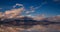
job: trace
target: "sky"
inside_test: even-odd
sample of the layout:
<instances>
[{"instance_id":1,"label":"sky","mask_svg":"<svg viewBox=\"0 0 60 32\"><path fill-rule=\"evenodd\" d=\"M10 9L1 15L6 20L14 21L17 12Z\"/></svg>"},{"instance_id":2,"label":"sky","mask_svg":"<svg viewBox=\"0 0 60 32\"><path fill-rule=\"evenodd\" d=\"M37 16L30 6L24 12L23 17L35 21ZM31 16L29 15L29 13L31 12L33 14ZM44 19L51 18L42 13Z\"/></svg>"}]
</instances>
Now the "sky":
<instances>
[{"instance_id":1,"label":"sky","mask_svg":"<svg viewBox=\"0 0 60 32\"><path fill-rule=\"evenodd\" d=\"M22 8L20 7L24 7L24 12L22 12L22 15L26 15L27 14L29 16L41 15L45 15L47 17L53 16L60 15L60 0L0 0L0 12L4 12L8 10Z\"/></svg>"}]
</instances>

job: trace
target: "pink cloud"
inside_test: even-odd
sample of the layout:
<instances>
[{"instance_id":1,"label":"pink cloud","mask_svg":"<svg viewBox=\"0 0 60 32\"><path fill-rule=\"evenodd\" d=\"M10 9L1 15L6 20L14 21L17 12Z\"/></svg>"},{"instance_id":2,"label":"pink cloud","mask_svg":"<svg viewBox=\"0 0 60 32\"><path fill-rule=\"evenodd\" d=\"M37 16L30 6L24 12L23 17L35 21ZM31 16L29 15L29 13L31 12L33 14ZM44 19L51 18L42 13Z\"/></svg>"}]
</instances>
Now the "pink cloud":
<instances>
[{"instance_id":1,"label":"pink cloud","mask_svg":"<svg viewBox=\"0 0 60 32\"><path fill-rule=\"evenodd\" d=\"M43 13L42 15L38 15L33 18L33 19L38 21L41 20L45 19L45 15Z\"/></svg>"},{"instance_id":2,"label":"pink cloud","mask_svg":"<svg viewBox=\"0 0 60 32\"><path fill-rule=\"evenodd\" d=\"M8 11L4 11L6 12L4 13L6 17L7 15L8 19L9 17L14 18L12 17L17 17L17 15L21 15L21 14L24 9L25 8L20 8L16 9L12 9Z\"/></svg>"}]
</instances>

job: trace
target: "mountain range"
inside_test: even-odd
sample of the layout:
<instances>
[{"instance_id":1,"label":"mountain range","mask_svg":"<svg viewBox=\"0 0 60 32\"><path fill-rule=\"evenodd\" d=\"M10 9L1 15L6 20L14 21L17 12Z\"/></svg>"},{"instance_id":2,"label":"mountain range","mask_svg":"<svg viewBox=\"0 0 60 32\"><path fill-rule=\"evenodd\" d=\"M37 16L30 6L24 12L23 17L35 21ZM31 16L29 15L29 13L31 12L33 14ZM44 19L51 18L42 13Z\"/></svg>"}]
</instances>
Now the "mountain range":
<instances>
[{"instance_id":1,"label":"mountain range","mask_svg":"<svg viewBox=\"0 0 60 32\"><path fill-rule=\"evenodd\" d=\"M7 24L16 26L23 25L43 25L56 24L60 24L60 16L54 16L56 17L51 17L45 18L41 20L37 21L39 20L33 20L35 19L31 17L27 17L17 18L12 18L1 20L0 18L0 24L5 24L3 25Z\"/></svg>"}]
</instances>

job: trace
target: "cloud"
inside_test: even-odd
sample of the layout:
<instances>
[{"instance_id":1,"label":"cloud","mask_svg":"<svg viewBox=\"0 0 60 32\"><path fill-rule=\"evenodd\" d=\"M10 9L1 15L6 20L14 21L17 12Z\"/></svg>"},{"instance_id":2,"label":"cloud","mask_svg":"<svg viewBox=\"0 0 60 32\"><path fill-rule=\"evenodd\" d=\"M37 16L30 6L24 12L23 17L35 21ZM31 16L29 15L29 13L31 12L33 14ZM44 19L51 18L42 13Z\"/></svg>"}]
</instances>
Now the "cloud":
<instances>
[{"instance_id":1,"label":"cloud","mask_svg":"<svg viewBox=\"0 0 60 32\"><path fill-rule=\"evenodd\" d=\"M36 10L40 8L40 6L36 7L32 6L30 6L30 9L28 11L24 12L28 15L35 12Z\"/></svg>"},{"instance_id":2,"label":"cloud","mask_svg":"<svg viewBox=\"0 0 60 32\"><path fill-rule=\"evenodd\" d=\"M16 5L21 6L23 7L16 9L7 10L3 13L0 13L1 14L5 15L4 16L4 18L13 18L19 16L17 15L21 15L22 11L24 11L24 8L22 4L18 4L18 2L15 6L12 7L15 8L16 6ZM0 16L1 16L1 15L0 14Z\"/></svg>"},{"instance_id":3,"label":"cloud","mask_svg":"<svg viewBox=\"0 0 60 32\"><path fill-rule=\"evenodd\" d=\"M32 5L31 7L30 5L29 9L25 9L25 14L28 15L34 12L35 12L35 10Z\"/></svg>"},{"instance_id":4,"label":"cloud","mask_svg":"<svg viewBox=\"0 0 60 32\"><path fill-rule=\"evenodd\" d=\"M32 17L32 15L27 15L27 17Z\"/></svg>"},{"instance_id":5,"label":"cloud","mask_svg":"<svg viewBox=\"0 0 60 32\"><path fill-rule=\"evenodd\" d=\"M7 18L12 17L10 18L17 17L19 15L21 15L21 12L25 9L23 8L19 8L17 9L12 9L8 11L4 11L6 12L4 13L6 17L9 17Z\"/></svg>"},{"instance_id":6,"label":"cloud","mask_svg":"<svg viewBox=\"0 0 60 32\"><path fill-rule=\"evenodd\" d=\"M2 9L1 7L0 10Z\"/></svg>"},{"instance_id":7,"label":"cloud","mask_svg":"<svg viewBox=\"0 0 60 32\"><path fill-rule=\"evenodd\" d=\"M45 17L45 15L43 14L41 15L37 15L32 19L39 21L39 20L43 20Z\"/></svg>"},{"instance_id":8,"label":"cloud","mask_svg":"<svg viewBox=\"0 0 60 32\"><path fill-rule=\"evenodd\" d=\"M30 9L31 12L36 12L34 11L40 8L39 6L37 7L31 6Z\"/></svg>"},{"instance_id":9,"label":"cloud","mask_svg":"<svg viewBox=\"0 0 60 32\"><path fill-rule=\"evenodd\" d=\"M30 15L30 11L29 11L24 12L28 15L29 13Z\"/></svg>"},{"instance_id":10,"label":"cloud","mask_svg":"<svg viewBox=\"0 0 60 32\"><path fill-rule=\"evenodd\" d=\"M0 12L0 18L4 15L2 14L4 13Z\"/></svg>"},{"instance_id":11,"label":"cloud","mask_svg":"<svg viewBox=\"0 0 60 32\"><path fill-rule=\"evenodd\" d=\"M59 17L60 15L56 15Z\"/></svg>"},{"instance_id":12,"label":"cloud","mask_svg":"<svg viewBox=\"0 0 60 32\"><path fill-rule=\"evenodd\" d=\"M60 0L52 0L55 2L59 2Z\"/></svg>"},{"instance_id":13,"label":"cloud","mask_svg":"<svg viewBox=\"0 0 60 32\"><path fill-rule=\"evenodd\" d=\"M15 7L15 9L7 10L3 13L3 17L6 18L14 18L18 16L21 16L21 13L24 11L26 11L26 12L25 12L27 16L32 16L30 14L35 12L35 10L40 8L42 6L33 7L35 6L30 6L30 9L27 11L26 10L24 6L23 5L23 4L16 3L13 7L14 9ZM18 6L21 8L16 9L16 5L17 6ZM37 18L39 18L38 15ZM21 7L19 6L23 6Z\"/></svg>"},{"instance_id":14,"label":"cloud","mask_svg":"<svg viewBox=\"0 0 60 32\"><path fill-rule=\"evenodd\" d=\"M15 5L21 6L23 7L16 9L7 10L3 13L4 12L0 12L0 17L7 18L15 18L19 15L20 17L23 10L24 12L24 8L22 4L17 4ZM17 6L15 6L15 7L16 7Z\"/></svg>"},{"instance_id":15,"label":"cloud","mask_svg":"<svg viewBox=\"0 0 60 32\"><path fill-rule=\"evenodd\" d=\"M15 6L22 6L23 8L23 5L18 3L15 3L17 4L12 7L15 8L17 7Z\"/></svg>"},{"instance_id":16,"label":"cloud","mask_svg":"<svg viewBox=\"0 0 60 32\"><path fill-rule=\"evenodd\" d=\"M35 6L37 7L33 6L30 6L30 9L28 11L24 12L28 15L35 12L36 10L41 8L43 5L47 4L46 0L45 2L42 2L40 6Z\"/></svg>"},{"instance_id":17,"label":"cloud","mask_svg":"<svg viewBox=\"0 0 60 32\"><path fill-rule=\"evenodd\" d=\"M32 10L34 10L34 6L30 6L30 10L34 11Z\"/></svg>"},{"instance_id":18,"label":"cloud","mask_svg":"<svg viewBox=\"0 0 60 32\"><path fill-rule=\"evenodd\" d=\"M35 12L35 10L40 9L43 5L47 4L46 0L45 2L42 2L41 5L37 6L38 7L30 6L30 10L31 12Z\"/></svg>"},{"instance_id":19,"label":"cloud","mask_svg":"<svg viewBox=\"0 0 60 32\"><path fill-rule=\"evenodd\" d=\"M26 10L25 14L26 12L26 15L28 15L35 12L36 8L37 7L32 6L28 7L31 9L27 10Z\"/></svg>"}]
</instances>

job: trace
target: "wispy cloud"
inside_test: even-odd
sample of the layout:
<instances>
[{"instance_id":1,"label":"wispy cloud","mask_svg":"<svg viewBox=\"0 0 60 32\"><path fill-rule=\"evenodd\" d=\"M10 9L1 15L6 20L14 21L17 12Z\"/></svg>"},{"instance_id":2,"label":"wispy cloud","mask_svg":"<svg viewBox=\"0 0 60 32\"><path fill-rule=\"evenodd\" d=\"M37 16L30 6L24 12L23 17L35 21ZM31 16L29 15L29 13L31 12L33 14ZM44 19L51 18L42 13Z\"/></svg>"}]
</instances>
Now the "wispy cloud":
<instances>
[{"instance_id":1,"label":"wispy cloud","mask_svg":"<svg viewBox=\"0 0 60 32\"><path fill-rule=\"evenodd\" d=\"M22 6L23 8L23 4L15 3L17 4L12 7L15 8L17 7L15 6Z\"/></svg>"},{"instance_id":2,"label":"wispy cloud","mask_svg":"<svg viewBox=\"0 0 60 32\"><path fill-rule=\"evenodd\" d=\"M34 7L35 6L30 6L30 10L31 12L35 12L35 10L40 9L43 5L47 4L46 0L45 2L42 2L40 6Z\"/></svg>"},{"instance_id":3,"label":"wispy cloud","mask_svg":"<svg viewBox=\"0 0 60 32\"><path fill-rule=\"evenodd\" d=\"M0 9L2 9L1 7Z\"/></svg>"},{"instance_id":4,"label":"wispy cloud","mask_svg":"<svg viewBox=\"0 0 60 32\"><path fill-rule=\"evenodd\" d=\"M35 9L33 5L32 7L31 5L30 10L35 12Z\"/></svg>"},{"instance_id":5,"label":"wispy cloud","mask_svg":"<svg viewBox=\"0 0 60 32\"><path fill-rule=\"evenodd\" d=\"M55 2L59 2L60 0L52 0Z\"/></svg>"},{"instance_id":6,"label":"wispy cloud","mask_svg":"<svg viewBox=\"0 0 60 32\"><path fill-rule=\"evenodd\" d=\"M30 11L32 12L36 12L34 11L40 8L40 6L34 7L35 6L30 6Z\"/></svg>"},{"instance_id":7,"label":"wispy cloud","mask_svg":"<svg viewBox=\"0 0 60 32\"><path fill-rule=\"evenodd\" d=\"M30 14L30 11L28 11L24 12L28 15Z\"/></svg>"}]
</instances>

